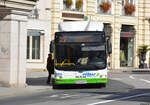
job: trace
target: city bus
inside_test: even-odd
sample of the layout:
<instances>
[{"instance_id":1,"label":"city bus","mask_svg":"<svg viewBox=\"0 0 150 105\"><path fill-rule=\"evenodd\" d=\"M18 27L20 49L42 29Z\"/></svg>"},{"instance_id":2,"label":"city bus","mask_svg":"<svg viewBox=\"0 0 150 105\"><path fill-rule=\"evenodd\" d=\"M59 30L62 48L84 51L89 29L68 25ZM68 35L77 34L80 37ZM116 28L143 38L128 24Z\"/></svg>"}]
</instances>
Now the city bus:
<instances>
[{"instance_id":1,"label":"city bus","mask_svg":"<svg viewBox=\"0 0 150 105\"><path fill-rule=\"evenodd\" d=\"M104 31L98 31L103 29L102 28L103 24L100 24L98 29L97 22L82 22L84 23L76 22L67 22L59 24L59 27L61 31L55 33L55 38L54 38L52 51L54 54L55 69L54 72L53 84L52 85L54 89L59 87L60 85L77 84L75 85L82 84L100 84L101 86L105 86L108 81L107 70L107 53L111 54L110 41L105 39L107 38L106 37ZM80 26L77 25L81 24L83 24Z\"/></svg>"}]
</instances>

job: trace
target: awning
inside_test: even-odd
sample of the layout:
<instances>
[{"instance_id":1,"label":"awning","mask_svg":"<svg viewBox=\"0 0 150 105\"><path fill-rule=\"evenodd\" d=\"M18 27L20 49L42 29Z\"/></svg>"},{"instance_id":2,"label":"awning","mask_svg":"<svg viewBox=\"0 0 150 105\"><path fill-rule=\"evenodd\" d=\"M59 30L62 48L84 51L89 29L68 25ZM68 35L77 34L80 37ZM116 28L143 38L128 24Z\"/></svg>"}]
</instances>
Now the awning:
<instances>
[{"instance_id":1,"label":"awning","mask_svg":"<svg viewBox=\"0 0 150 105\"><path fill-rule=\"evenodd\" d=\"M134 34L131 32L121 32L120 35L120 37L134 37Z\"/></svg>"}]
</instances>

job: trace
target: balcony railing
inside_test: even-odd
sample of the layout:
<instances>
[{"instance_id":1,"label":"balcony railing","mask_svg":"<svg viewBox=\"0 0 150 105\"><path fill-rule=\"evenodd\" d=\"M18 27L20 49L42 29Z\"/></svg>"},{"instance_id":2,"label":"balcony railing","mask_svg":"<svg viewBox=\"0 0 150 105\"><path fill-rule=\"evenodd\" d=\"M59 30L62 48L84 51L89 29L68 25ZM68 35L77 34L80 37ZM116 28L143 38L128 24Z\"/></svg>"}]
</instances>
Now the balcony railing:
<instances>
[{"instance_id":1,"label":"balcony railing","mask_svg":"<svg viewBox=\"0 0 150 105\"><path fill-rule=\"evenodd\" d=\"M97 13L111 15L112 14L113 2L113 0L97 0Z\"/></svg>"},{"instance_id":2,"label":"balcony railing","mask_svg":"<svg viewBox=\"0 0 150 105\"><path fill-rule=\"evenodd\" d=\"M82 12L83 10L83 0L63 0L63 10L68 11L75 11Z\"/></svg>"}]
</instances>

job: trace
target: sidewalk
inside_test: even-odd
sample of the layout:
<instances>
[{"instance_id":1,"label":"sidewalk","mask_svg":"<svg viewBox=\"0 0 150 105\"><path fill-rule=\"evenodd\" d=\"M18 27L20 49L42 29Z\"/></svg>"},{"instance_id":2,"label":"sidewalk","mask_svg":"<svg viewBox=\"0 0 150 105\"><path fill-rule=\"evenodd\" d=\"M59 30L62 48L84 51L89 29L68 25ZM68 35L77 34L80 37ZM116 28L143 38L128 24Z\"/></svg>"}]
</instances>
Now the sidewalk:
<instances>
[{"instance_id":1,"label":"sidewalk","mask_svg":"<svg viewBox=\"0 0 150 105\"><path fill-rule=\"evenodd\" d=\"M139 69L127 68L123 68L119 69L115 69L117 70L112 69L108 69L109 72L150 72L150 68L141 69L137 68Z\"/></svg>"},{"instance_id":2,"label":"sidewalk","mask_svg":"<svg viewBox=\"0 0 150 105\"><path fill-rule=\"evenodd\" d=\"M8 97L13 96L28 94L33 94L31 93L39 92L47 90L51 90L52 88L52 87L46 84L47 77L48 73L46 72L27 72L27 82L28 86L25 88L14 88L2 87L0 83L0 98Z\"/></svg>"}]
</instances>

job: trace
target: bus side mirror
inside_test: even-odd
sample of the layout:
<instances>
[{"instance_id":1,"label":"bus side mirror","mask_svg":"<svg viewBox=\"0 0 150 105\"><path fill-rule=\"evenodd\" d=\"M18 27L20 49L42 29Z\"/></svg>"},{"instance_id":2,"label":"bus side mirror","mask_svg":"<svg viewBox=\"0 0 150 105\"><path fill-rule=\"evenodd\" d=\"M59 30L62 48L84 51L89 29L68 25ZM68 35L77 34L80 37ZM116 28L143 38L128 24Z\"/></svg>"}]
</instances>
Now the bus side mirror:
<instances>
[{"instance_id":1,"label":"bus side mirror","mask_svg":"<svg viewBox=\"0 0 150 105\"><path fill-rule=\"evenodd\" d=\"M54 40L52 40L50 44L50 53L53 53L54 49Z\"/></svg>"},{"instance_id":2,"label":"bus side mirror","mask_svg":"<svg viewBox=\"0 0 150 105\"><path fill-rule=\"evenodd\" d=\"M107 53L110 54L112 53L112 46L109 38L107 41Z\"/></svg>"}]
</instances>

